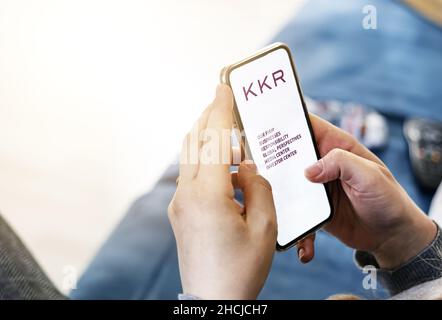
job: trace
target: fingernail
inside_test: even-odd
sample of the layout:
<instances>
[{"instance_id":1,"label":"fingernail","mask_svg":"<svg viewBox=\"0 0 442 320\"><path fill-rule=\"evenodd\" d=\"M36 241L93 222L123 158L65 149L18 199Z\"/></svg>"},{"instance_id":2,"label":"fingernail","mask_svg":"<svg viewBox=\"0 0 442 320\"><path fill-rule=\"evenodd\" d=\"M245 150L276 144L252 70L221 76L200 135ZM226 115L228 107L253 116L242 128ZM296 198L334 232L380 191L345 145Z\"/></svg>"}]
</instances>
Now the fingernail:
<instances>
[{"instance_id":1,"label":"fingernail","mask_svg":"<svg viewBox=\"0 0 442 320\"><path fill-rule=\"evenodd\" d=\"M317 162L305 169L305 175L309 177L315 177L319 175L322 172L323 168L323 164L322 160L317 161Z\"/></svg>"},{"instance_id":2,"label":"fingernail","mask_svg":"<svg viewBox=\"0 0 442 320\"><path fill-rule=\"evenodd\" d=\"M301 246L298 250L298 256L299 260L303 261L302 260L302 257L303 259L305 253L305 249L302 247Z\"/></svg>"}]
</instances>

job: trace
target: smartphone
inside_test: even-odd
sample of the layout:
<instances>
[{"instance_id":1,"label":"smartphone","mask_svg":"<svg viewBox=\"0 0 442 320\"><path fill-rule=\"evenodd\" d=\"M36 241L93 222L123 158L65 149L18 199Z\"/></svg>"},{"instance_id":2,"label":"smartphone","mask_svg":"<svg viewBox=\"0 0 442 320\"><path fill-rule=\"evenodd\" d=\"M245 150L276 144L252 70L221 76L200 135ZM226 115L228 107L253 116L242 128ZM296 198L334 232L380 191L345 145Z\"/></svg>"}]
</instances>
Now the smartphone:
<instances>
[{"instance_id":1,"label":"smartphone","mask_svg":"<svg viewBox=\"0 0 442 320\"><path fill-rule=\"evenodd\" d=\"M272 188L277 218L278 230L276 249L280 251L288 249L299 241L320 228L332 219L333 211L331 199L326 185L312 183L305 178L304 169L318 160L319 156L311 125L290 50L286 44L275 43L247 58L224 68L221 73L221 82L230 86L233 92L235 104L234 109L234 117L235 125L240 133L241 145L246 157L254 161L260 174L270 182Z\"/></svg>"}]
</instances>

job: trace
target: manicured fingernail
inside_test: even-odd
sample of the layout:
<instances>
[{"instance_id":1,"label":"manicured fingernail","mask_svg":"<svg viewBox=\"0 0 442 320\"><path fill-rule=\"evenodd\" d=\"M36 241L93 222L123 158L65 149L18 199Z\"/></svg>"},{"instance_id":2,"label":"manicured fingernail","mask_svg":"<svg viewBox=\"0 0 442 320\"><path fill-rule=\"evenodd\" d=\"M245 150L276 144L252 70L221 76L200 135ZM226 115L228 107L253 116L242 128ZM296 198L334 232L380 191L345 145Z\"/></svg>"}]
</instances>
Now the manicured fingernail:
<instances>
[{"instance_id":1,"label":"manicured fingernail","mask_svg":"<svg viewBox=\"0 0 442 320\"><path fill-rule=\"evenodd\" d=\"M315 177L319 175L322 172L323 168L323 164L322 160L317 161L317 162L305 169L305 175L309 177Z\"/></svg>"},{"instance_id":2,"label":"manicured fingernail","mask_svg":"<svg viewBox=\"0 0 442 320\"><path fill-rule=\"evenodd\" d=\"M302 247L301 246L298 250L298 256L299 260L303 261L302 260L303 258L305 253L305 249Z\"/></svg>"}]
</instances>

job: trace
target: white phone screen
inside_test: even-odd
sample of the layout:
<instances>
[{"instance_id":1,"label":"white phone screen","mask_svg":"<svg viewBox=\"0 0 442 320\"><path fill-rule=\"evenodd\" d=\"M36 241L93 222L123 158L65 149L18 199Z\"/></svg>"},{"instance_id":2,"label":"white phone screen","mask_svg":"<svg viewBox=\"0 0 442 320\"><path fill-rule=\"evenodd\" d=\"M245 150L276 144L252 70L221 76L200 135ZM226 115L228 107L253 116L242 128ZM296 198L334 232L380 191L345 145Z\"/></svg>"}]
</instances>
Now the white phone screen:
<instances>
[{"instance_id":1,"label":"white phone screen","mask_svg":"<svg viewBox=\"0 0 442 320\"><path fill-rule=\"evenodd\" d=\"M259 58L231 70L229 79L251 154L260 174L268 180L272 187L277 217L278 229L277 243L283 247L287 245L314 228L329 218L331 214L331 209L324 185L309 182L304 175L304 169L318 160L303 108L289 54L284 48L279 48Z\"/></svg>"}]
</instances>

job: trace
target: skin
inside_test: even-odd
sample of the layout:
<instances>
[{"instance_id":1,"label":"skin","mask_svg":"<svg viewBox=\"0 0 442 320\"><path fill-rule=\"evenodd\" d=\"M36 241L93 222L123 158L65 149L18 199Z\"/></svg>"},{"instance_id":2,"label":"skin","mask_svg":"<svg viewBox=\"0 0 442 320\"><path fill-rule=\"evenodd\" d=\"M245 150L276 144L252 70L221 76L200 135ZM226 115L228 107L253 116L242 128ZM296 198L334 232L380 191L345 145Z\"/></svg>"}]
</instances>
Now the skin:
<instances>
[{"instance_id":1,"label":"skin","mask_svg":"<svg viewBox=\"0 0 442 320\"><path fill-rule=\"evenodd\" d=\"M217 164L201 164L211 162L220 163L220 159L203 159L203 150L211 141L199 143L198 147L199 161L195 164L187 163L183 158L180 162L180 170L179 181L176 192L169 206L168 212L177 243L181 279L183 292L207 299L255 299L261 289L270 269L276 242L276 219L271 188L267 181L256 173L256 167L252 164L241 163L238 174L230 174L230 162ZM217 88L217 95L214 101L204 112L195 126L201 130L221 131L231 128L233 100L229 87L222 86ZM245 207L241 206L234 198L234 187L241 189L244 193ZM184 141L182 155L189 154L186 149L192 137L188 135ZM230 150L230 139L226 140L225 149Z\"/></svg>"},{"instance_id":2,"label":"skin","mask_svg":"<svg viewBox=\"0 0 442 320\"><path fill-rule=\"evenodd\" d=\"M347 245L353 248L373 253L382 268L392 269L400 265L416 255L435 238L437 230L436 225L420 210L396 180L382 161L350 135L316 116L310 115L321 158L317 163L306 169L306 177L311 181L317 183L329 183L335 210L335 217L324 229ZM314 238L311 237L298 245L298 249L303 248L304 254L300 261L308 262L314 256L313 246Z\"/></svg>"},{"instance_id":3,"label":"skin","mask_svg":"<svg viewBox=\"0 0 442 320\"><path fill-rule=\"evenodd\" d=\"M209 161L204 150L215 140L197 142L198 161L189 164L184 158L188 155L189 142L192 138L189 133L183 144L179 181L176 192L169 206L168 213L176 239L183 292L207 299L255 299L263 286L271 266L276 240L277 231L275 210L270 186L266 180L258 174L254 165L241 162L238 173L229 173L230 163L223 163L216 152ZM437 230L435 224L421 212L394 178L390 172L378 158L348 134L314 115L309 115L322 159L305 170L305 176L313 183L329 183L335 210L335 216L325 229L348 246L373 253L382 267L392 269L414 257L434 239ZM195 125L197 129L221 133L232 128L233 97L230 88L224 85L218 85L215 99L203 113ZM298 244L298 255L301 261L308 262L314 257L314 234ZM245 202L244 207L234 200L234 189L240 189L244 194ZM230 139L223 143L226 152L231 152Z\"/></svg>"}]
</instances>

